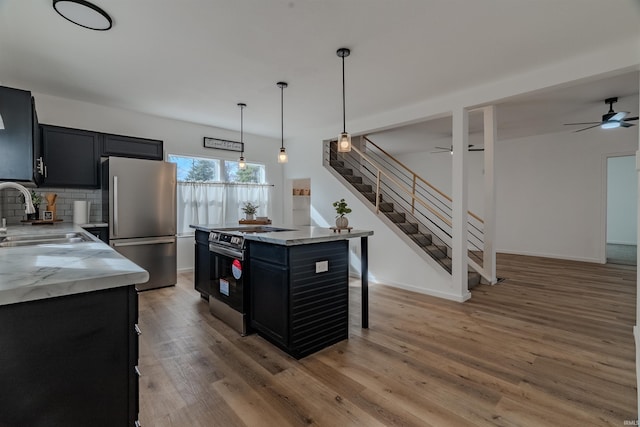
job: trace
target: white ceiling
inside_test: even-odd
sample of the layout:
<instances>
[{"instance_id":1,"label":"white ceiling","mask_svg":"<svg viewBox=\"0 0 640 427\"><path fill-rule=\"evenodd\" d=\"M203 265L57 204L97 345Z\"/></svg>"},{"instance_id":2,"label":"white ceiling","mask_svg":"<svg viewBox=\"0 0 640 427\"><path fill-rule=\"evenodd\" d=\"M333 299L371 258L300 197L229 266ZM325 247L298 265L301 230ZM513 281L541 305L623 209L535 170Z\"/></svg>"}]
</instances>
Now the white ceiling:
<instances>
[{"instance_id":1,"label":"white ceiling","mask_svg":"<svg viewBox=\"0 0 640 427\"><path fill-rule=\"evenodd\" d=\"M0 80L3 84L52 95L230 129L239 129L239 102L248 103L244 113L245 132L280 138L280 91L275 82L283 80L290 84L285 91L285 135L323 126L341 127L341 61L334 52L344 46L353 49L350 57L346 58L347 120L368 117L464 88L495 80L639 36L640 1L636 0L167 0L92 0L111 15L115 26L107 32L91 31L69 23L53 10L51 0L0 0ZM638 96L638 74L612 80L610 88L592 83L589 87L509 101L508 107L499 106L499 114L509 120L500 124L508 128L531 124L532 111L539 103L551 115L553 108L563 106L575 121L594 121L607 110L601 100L609 96ZM589 104L586 115L577 106L580 102Z\"/></svg>"},{"instance_id":2,"label":"white ceiling","mask_svg":"<svg viewBox=\"0 0 640 427\"><path fill-rule=\"evenodd\" d=\"M606 98L619 97L618 102L613 104L614 111L626 111L631 113L627 117L638 117L640 71L633 71L593 81L540 91L496 103L497 137L499 141L560 132L574 132L591 125L564 125L569 123L599 122L609 109L609 105L604 103ZM434 150L434 147L450 147L452 134L452 120L449 116L378 132L367 134L371 140L393 154L408 153ZM483 144L483 115L481 111L471 111L469 118L469 142L478 148ZM606 130L594 128L584 132L638 132L636 128L625 128ZM637 125L638 121L629 122Z\"/></svg>"}]
</instances>

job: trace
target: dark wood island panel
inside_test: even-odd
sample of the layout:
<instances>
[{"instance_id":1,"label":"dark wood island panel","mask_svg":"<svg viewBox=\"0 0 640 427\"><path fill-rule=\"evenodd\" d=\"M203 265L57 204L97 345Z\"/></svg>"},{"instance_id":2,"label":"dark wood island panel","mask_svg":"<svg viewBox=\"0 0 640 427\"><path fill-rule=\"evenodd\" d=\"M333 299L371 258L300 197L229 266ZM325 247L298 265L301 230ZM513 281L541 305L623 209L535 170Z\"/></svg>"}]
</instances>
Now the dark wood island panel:
<instances>
[{"instance_id":1,"label":"dark wood island panel","mask_svg":"<svg viewBox=\"0 0 640 427\"><path fill-rule=\"evenodd\" d=\"M334 241L291 246L283 246L249 240L248 250L250 262L249 273L251 301L250 314L252 327L262 336L278 346L295 358L301 358L348 338L348 322L349 318L348 305L349 257L347 240Z\"/></svg>"}]
</instances>

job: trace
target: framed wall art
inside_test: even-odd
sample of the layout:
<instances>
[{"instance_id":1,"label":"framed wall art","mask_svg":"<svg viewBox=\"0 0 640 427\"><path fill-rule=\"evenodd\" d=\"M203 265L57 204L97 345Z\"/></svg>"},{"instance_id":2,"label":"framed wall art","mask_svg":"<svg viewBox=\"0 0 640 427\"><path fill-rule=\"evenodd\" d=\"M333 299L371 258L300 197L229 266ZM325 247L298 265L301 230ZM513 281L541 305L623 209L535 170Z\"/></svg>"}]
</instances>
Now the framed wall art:
<instances>
[{"instance_id":1,"label":"framed wall art","mask_svg":"<svg viewBox=\"0 0 640 427\"><path fill-rule=\"evenodd\" d=\"M204 137L204 142L203 140L204 147L231 151L244 152L244 143L226 140L214 138Z\"/></svg>"}]
</instances>

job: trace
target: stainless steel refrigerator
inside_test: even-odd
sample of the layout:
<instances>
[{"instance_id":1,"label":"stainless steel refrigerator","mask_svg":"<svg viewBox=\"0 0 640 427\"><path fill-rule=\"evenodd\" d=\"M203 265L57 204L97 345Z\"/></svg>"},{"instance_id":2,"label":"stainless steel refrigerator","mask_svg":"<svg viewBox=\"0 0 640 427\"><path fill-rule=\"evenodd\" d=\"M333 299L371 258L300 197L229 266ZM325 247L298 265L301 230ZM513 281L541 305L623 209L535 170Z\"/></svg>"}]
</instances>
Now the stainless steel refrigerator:
<instances>
[{"instance_id":1,"label":"stainless steel refrigerator","mask_svg":"<svg viewBox=\"0 0 640 427\"><path fill-rule=\"evenodd\" d=\"M149 272L149 282L135 286L139 291L174 285L177 280L176 247L176 164L167 162L115 157L110 157L103 164L103 194L102 198L103 218L109 225L109 244L118 252Z\"/></svg>"}]
</instances>

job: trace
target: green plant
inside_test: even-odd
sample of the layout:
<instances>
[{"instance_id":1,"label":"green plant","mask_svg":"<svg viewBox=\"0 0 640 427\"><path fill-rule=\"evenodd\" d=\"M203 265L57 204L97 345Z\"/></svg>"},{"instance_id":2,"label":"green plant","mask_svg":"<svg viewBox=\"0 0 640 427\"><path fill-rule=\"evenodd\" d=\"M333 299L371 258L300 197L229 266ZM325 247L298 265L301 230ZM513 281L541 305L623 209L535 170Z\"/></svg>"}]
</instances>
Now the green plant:
<instances>
[{"instance_id":1,"label":"green plant","mask_svg":"<svg viewBox=\"0 0 640 427\"><path fill-rule=\"evenodd\" d=\"M34 206L35 207L39 206L42 202L43 198L41 194L37 193L33 190L31 190L31 200ZM25 199L23 194L21 193L19 196L21 203L25 203Z\"/></svg>"},{"instance_id":2,"label":"green plant","mask_svg":"<svg viewBox=\"0 0 640 427\"><path fill-rule=\"evenodd\" d=\"M256 213L259 206L258 205L254 205L250 202L246 202L242 208L242 210L245 214L250 215L252 215Z\"/></svg>"},{"instance_id":3,"label":"green plant","mask_svg":"<svg viewBox=\"0 0 640 427\"><path fill-rule=\"evenodd\" d=\"M344 198L333 203L333 207L335 208L337 214L336 218L341 217L352 212L352 210L351 209L347 207L347 203Z\"/></svg>"}]
</instances>

